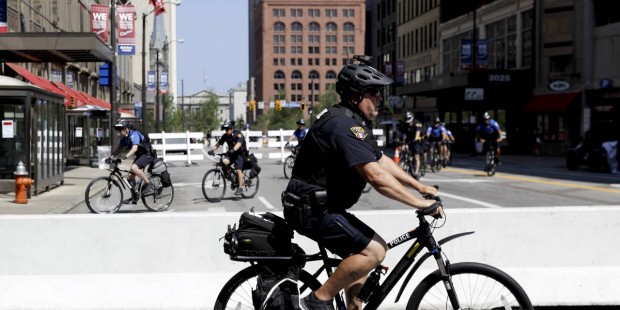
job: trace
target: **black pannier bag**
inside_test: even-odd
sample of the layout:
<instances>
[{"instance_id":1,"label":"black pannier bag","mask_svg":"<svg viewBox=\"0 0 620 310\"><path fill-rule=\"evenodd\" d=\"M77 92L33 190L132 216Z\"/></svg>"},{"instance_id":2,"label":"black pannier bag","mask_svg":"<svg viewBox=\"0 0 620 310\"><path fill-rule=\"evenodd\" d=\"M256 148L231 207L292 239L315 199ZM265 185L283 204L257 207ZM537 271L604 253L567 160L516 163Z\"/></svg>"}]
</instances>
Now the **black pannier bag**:
<instances>
[{"instance_id":1,"label":"black pannier bag","mask_svg":"<svg viewBox=\"0 0 620 310\"><path fill-rule=\"evenodd\" d=\"M244 212L239 219L239 224L238 228L229 226L224 238L224 252L233 258L238 256L259 257L292 256L293 250L292 244L293 230L289 227L284 219L272 213L268 212L259 216L252 214L248 212Z\"/></svg>"},{"instance_id":2,"label":"black pannier bag","mask_svg":"<svg viewBox=\"0 0 620 310\"><path fill-rule=\"evenodd\" d=\"M160 175L162 186L166 188L172 186L172 182L169 174L168 171L163 171Z\"/></svg>"},{"instance_id":3,"label":"black pannier bag","mask_svg":"<svg viewBox=\"0 0 620 310\"><path fill-rule=\"evenodd\" d=\"M251 179L255 177L261 172L261 168L258 164L258 160L257 159L253 153L251 153L246 156L246 159L244 163L244 170L251 170L250 175Z\"/></svg>"},{"instance_id":4,"label":"black pannier bag","mask_svg":"<svg viewBox=\"0 0 620 310\"><path fill-rule=\"evenodd\" d=\"M252 290L252 297L254 309L259 310L296 310L300 309L299 300L299 295L298 280L302 267L298 265L290 265L283 264L263 267L257 278L257 288Z\"/></svg>"}]
</instances>

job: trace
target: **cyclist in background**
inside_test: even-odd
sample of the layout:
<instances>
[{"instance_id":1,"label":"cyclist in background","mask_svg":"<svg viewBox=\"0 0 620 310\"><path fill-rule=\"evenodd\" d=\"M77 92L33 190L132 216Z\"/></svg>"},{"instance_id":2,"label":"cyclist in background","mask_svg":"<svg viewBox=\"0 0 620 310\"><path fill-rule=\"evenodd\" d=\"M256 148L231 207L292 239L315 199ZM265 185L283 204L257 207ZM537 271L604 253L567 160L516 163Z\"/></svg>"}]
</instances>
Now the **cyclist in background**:
<instances>
[{"instance_id":1,"label":"cyclist in background","mask_svg":"<svg viewBox=\"0 0 620 310\"><path fill-rule=\"evenodd\" d=\"M440 158L440 162L443 162L446 157L446 149L443 141L447 140L446 131L444 127L440 123L440 117L435 117L433 126L428 127L426 134L428 140L432 148L434 144L438 149Z\"/></svg>"},{"instance_id":2,"label":"cyclist in background","mask_svg":"<svg viewBox=\"0 0 620 310\"><path fill-rule=\"evenodd\" d=\"M231 168L229 164L234 163L236 171L238 183L238 187L234 195L242 195L244 183L243 170L245 158L247 151L246 142L244 136L240 131L234 130L234 122L227 119L221 127L225 132L220 139L211 149L208 153L210 156L214 155L214 151L225 143L227 144L228 148L227 156L223 157L222 161L226 168Z\"/></svg>"},{"instance_id":3,"label":"cyclist in background","mask_svg":"<svg viewBox=\"0 0 620 310\"><path fill-rule=\"evenodd\" d=\"M446 157L447 163L448 165L452 165L451 149L451 145L455 143L455 139L451 131L446 127L444 121L440 124L445 127L447 140L445 141L446 151Z\"/></svg>"},{"instance_id":4,"label":"cyclist in background","mask_svg":"<svg viewBox=\"0 0 620 310\"><path fill-rule=\"evenodd\" d=\"M142 188L142 195L148 195L153 193L153 187L144 173L143 169L153 161L153 157L148 154L148 150L143 142L145 138L139 131L133 130L133 126L121 119L117 124L114 125L114 129L121 135L121 139L118 145L112 153L111 157L120 155L124 150L129 149L127 153L121 157L122 160L135 154L135 159L131 166L130 171L127 175L126 178L131 185L132 197L123 201L124 204L137 204L139 197L135 189L135 176L138 176L144 184Z\"/></svg>"},{"instance_id":5,"label":"cyclist in background","mask_svg":"<svg viewBox=\"0 0 620 310\"><path fill-rule=\"evenodd\" d=\"M483 144L483 154L486 154L488 150L492 147L495 151L495 158L496 164L500 164L500 151L499 144L502 140L501 134L501 130L500 126L495 120L491 119L489 113L485 112L483 117L484 121L478 125L476 130L476 134L478 138Z\"/></svg>"},{"instance_id":6,"label":"cyclist in background","mask_svg":"<svg viewBox=\"0 0 620 310\"><path fill-rule=\"evenodd\" d=\"M294 151L295 153L298 152L304 139L305 138L308 131L308 130L305 126L305 122L303 118L296 122L298 126L298 128L294 131L292 136L290 136L286 144L287 147L293 139L297 139L298 143Z\"/></svg>"},{"instance_id":7,"label":"cyclist in background","mask_svg":"<svg viewBox=\"0 0 620 310\"><path fill-rule=\"evenodd\" d=\"M423 154L422 137L421 130L422 132L422 123L414 118L413 114L407 111L405 119L406 126L402 136L404 149L412 154L415 161L414 174L414 178L419 180L420 162L420 155Z\"/></svg>"}]
</instances>

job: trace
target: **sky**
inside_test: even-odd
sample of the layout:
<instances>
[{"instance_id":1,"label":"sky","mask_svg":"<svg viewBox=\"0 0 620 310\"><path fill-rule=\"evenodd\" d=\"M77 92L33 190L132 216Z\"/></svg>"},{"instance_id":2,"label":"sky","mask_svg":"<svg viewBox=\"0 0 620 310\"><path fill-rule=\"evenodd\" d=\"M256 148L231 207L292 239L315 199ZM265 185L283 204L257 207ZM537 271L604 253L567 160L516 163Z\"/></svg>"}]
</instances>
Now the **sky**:
<instances>
[{"instance_id":1,"label":"sky","mask_svg":"<svg viewBox=\"0 0 620 310\"><path fill-rule=\"evenodd\" d=\"M177 45L177 82L179 95L181 95L181 80L183 80L183 92L185 96L207 89L220 93L225 93L248 79L248 31L247 0L182 0L182 4L177 7L177 39L184 39L183 43Z\"/></svg>"}]
</instances>

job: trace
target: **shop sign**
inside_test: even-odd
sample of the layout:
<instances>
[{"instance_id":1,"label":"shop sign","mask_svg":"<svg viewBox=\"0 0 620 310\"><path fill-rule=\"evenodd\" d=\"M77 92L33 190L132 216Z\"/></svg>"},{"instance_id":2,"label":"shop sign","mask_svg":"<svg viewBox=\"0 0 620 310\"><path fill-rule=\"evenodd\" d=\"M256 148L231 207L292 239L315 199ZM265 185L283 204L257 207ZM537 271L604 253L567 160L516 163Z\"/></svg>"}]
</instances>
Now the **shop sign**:
<instances>
[{"instance_id":1,"label":"shop sign","mask_svg":"<svg viewBox=\"0 0 620 310\"><path fill-rule=\"evenodd\" d=\"M474 100L484 100L484 89L482 88L465 88L465 94L464 99L467 100L473 101Z\"/></svg>"},{"instance_id":2,"label":"shop sign","mask_svg":"<svg viewBox=\"0 0 620 310\"><path fill-rule=\"evenodd\" d=\"M564 91L569 89L570 88L570 84L568 82L560 80L558 80L551 82L548 86L550 90L557 91Z\"/></svg>"}]
</instances>

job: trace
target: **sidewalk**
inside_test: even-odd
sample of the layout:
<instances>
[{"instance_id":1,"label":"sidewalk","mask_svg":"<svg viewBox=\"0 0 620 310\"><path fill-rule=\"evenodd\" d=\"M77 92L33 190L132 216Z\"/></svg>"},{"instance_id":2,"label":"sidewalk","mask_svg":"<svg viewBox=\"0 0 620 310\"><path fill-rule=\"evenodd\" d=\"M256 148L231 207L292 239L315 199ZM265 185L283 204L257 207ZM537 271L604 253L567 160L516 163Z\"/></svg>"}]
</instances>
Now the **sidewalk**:
<instances>
[{"instance_id":1,"label":"sidewalk","mask_svg":"<svg viewBox=\"0 0 620 310\"><path fill-rule=\"evenodd\" d=\"M32 195L28 200L28 204L18 204L13 202L15 198L15 193L0 193L0 214L62 214L67 212L84 201L84 196L85 190L90 181L96 177L108 175L109 171L85 166L71 166L65 168L64 179L64 184L61 186L51 187L50 191L42 192L37 196Z\"/></svg>"}]
</instances>

